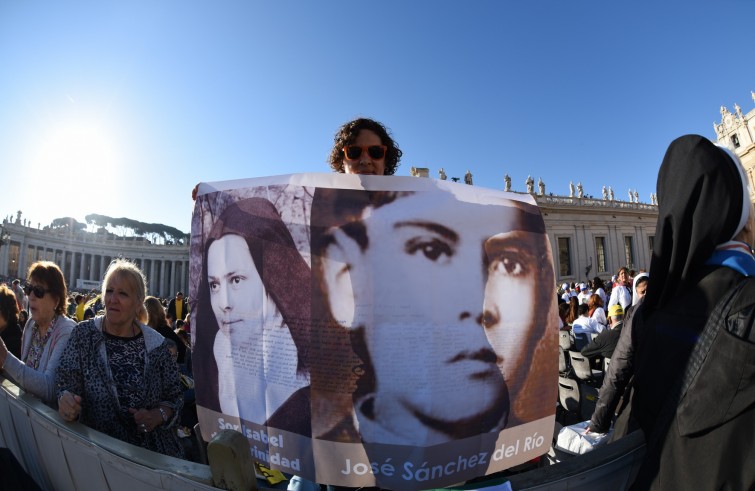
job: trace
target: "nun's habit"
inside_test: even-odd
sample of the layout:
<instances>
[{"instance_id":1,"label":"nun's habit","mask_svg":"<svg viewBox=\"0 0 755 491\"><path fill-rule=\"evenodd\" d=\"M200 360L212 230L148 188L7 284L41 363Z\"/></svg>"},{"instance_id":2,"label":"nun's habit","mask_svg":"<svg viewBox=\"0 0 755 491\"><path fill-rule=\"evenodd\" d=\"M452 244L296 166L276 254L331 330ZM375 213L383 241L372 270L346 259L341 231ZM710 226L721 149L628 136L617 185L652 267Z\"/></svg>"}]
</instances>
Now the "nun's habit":
<instances>
[{"instance_id":1,"label":"nun's habit","mask_svg":"<svg viewBox=\"0 0 755 491\"><path fill-rule=\"evenodd\" d=\"M649 448L633 489L752 489L755 484L755 311L755 278L747 278L755 273L755 264L749 244L733 241L744 228L751 229L749 191L741 165L733 154L700 136L687 135L672 142L664 158L658 178L659 213L647 295L634 316L632 331L636 348L634 395L631 414L645 433ZM681 399L666 401L683 376L700 336L716 304L737 286L741 288L723 313L715 318L725 320L704 360ZM665 403L669 406L667 424L661 414Z\"/></svg>"}]
</instances>

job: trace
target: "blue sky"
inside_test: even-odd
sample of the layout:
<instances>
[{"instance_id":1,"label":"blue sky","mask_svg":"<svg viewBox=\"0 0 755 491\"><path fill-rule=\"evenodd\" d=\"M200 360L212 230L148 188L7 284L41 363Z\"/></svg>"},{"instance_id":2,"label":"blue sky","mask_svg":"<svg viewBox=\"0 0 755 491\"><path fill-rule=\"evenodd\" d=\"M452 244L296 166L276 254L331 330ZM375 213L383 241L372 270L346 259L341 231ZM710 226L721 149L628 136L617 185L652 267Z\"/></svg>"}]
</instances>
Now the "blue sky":
<instances>
[{"instance_id":1,"label":"blue sky","mask_svg":"<svg viewBox=\"0 0 755 491\"><path fill-rule=\"evenodd\" d=\"M544 179L547 193L568 194L568 181L583 182L585 193L600 196L602 185L612 185L618 198L626 199L628 189L638 190L642 201L648 201L665 148L674 137L693 132L715 139L712 123L720 120L719 107L738 103L746 113L755 107L749 91L755 90L752 38L755 3L747 1L626 2L584 1L378 1L224 1L42 2L7 0L0 3L0 163L3 177L0 218L20 210L37 226L58 217L95 213L167 224L189 232L192 188L197 182L303 172L328 172L326 161L336 127L359 115L384 121L405 153L397 175L408 175L411 166L430 167L434 178L441 166L451 178L472 171L476 185L502 189L505 172L512 177L514 190L523 190L527 175Z\"/></svg>"}]
</instances>

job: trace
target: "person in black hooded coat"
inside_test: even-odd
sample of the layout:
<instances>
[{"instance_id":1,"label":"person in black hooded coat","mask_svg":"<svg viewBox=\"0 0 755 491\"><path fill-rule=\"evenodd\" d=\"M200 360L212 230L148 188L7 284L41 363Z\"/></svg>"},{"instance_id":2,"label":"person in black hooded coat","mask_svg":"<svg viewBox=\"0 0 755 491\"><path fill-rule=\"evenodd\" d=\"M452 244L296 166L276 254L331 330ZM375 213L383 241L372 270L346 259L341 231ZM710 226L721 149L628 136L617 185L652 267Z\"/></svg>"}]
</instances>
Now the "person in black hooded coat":
<instances>
[{"instance_id":1,"label":"person in black hooded coat","mask_svg":"<svg viewBox=\"0 0 755 491\"><path fill-rule=\"evenodd\" d=\"M746 179L740 163L732 153L700 136L686 135L672 142L663 160L658 178L659 213L647 295L632 319L635 376L631 415L645 434L648 448L633 489L752 489L755 484L755 331L755 261L751 252L755 237L755 215ZM712 338L702 334L709 319L719 322L720 328ZM713 311L721 299L728 298L735 292L729 304ZM712 340L707 351L696 347L702 340Z\"/></svg>"}]
</instances>

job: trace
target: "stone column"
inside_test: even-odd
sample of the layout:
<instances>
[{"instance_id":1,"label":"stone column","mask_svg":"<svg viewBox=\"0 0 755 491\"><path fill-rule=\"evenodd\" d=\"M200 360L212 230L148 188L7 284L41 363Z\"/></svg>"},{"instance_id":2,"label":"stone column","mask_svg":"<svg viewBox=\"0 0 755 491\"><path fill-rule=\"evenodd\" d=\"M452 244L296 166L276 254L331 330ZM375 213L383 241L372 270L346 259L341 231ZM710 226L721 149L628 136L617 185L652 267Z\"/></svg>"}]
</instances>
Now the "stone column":
<instances>
[{"instance_id":1,"label":"stone column","mask_svg":"<svg viewBox=\"0 0 755 491\"><path fill-rule=\"evenodd\" d=\"M84 252L75 252L73 255L73 284L75 288L76 282L81 276L81 270L84 263Z\"/></svg>"},{"instance_id":2,"label":"stone column","mask_svg":"<svg viewBox=\"0 0 755 491\"><path fill-rule=\"evenodd\" d=\"M180 266L180 285L179 289L184 292L185 296L188 296L188 294L186 286L186 271L185 264L184 260L179 262Z\"/></svg>"},{"instance_id":3,"label":"stone column","mask_svg":"<svg viewBox=\"0 0 755 491\"><path fill-rule=\"evenodd\" d=\"M7 276L8 272L8 264L10 244L10 238L7 243L2 245L2 249L0 251L0 274Z\"/></svg>"},{"instance_id":4,"label":"stone column","mask_svg":"<svg viewBox=\"0 0 755 491\"><path fill-rule=\"evenodd\" d=\"M171 297L177 290L177 274L176 267L177 261L170 261L171 271L170 286L169 293Z\"/></svg>"},{"instance_id":5,"label":"stone column","mask_svg":"<svg viewBox=\"0 0 755 491\"><path fill-rule=\"evenodd\" d=\"M76 258L76 253L72 251L66 251L66 257L65 261L67 266L66 273L68 276L68 288L71 288L73 285L73 265ZM70 262L68 259L70 256Z\"/></svg>"},{"instance_id":6,"label":"stone column","mask_svg":"<svg viewBox=\"0 0 755 491\"><path fill-rule=\"evenodd\" d=\"M150 274L149 278L150 286L150 290L152 295L159 295L156 291L155 285L156 269L155 260L154 258L150 260Z\"/></svg>"},{"instance_id":7,"label":"stone column","mask_svg":"<svg viewBox=\"0 0 755 491\"><path fill-rule=\"evenodd\" d=\"M90 257L90 267L89 272L87 276L87 280L91 280L95 279L95 254L91 254Z\"/></svg>"},{"instance_id":8,"label":"stone column","mask_svg":"<svg viewBox=\"0 0 755 491\"><path fill-rule=\"evenodd\" d=\"M85 254L83 251L79 254L81 255L79 262L79 272L77 280L78 279L86 279L85 276Z\"/></svg>"},{"instance_id":9,"label":"stone column","mask_svg":"<svg viewBox=\"0 0 755 491\"><path fill-rule=\"evenodd\" d=\"M98 280L102 280L104 278L105 268L105 257L104 255L100 255L100 261L99 276Z\"/></svg>"},{"instance_id":10,"label":"stone column","mask_svg":"<svg viewBox=\"0 0 755 491\"><path fill-rule=\"evenodd\" d=\"M164 297L168 297L165 293L167 287L166 280L166 273L167 265L164 259L161 262L161 266L160 287L160 291L159 296Z\"/></svg>"},{"instance_id":11,"label":"stone column","mask_svg":"<svg viewBox=\"0 0 755 491\"><path fill-rule=\"evenodd\" d=\"M19 278L25 278L27 265L26 264L26 252L27 247L25 235L22 235L19 243L19 252L18 267L17 274Z\"/></svg>"},{"instance_id":12,"label":"stone column","mask_svg":"<svg viewBox=\"0 0 755 491\"><path fill-rule=\"evenodd\" d=\"M76 254L74 251L70 251L70 269L68 273L68 285L69 289L72 287L75 281L75 264Z\"/></svg>"}]
</instances>

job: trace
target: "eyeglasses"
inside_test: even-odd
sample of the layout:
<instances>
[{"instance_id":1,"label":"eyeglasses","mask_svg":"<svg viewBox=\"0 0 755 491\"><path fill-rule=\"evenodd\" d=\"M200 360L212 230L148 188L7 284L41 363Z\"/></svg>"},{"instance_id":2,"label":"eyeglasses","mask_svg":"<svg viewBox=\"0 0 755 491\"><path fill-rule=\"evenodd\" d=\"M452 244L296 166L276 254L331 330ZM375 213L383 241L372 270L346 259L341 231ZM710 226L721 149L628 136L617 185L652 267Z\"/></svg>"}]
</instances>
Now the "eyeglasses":
<instances>
[{"instance_id":1,"label":"eyeglasses","mask_svg":"<svg viewBox=\"0 0 755 491\"><path fill-rule=\"evenodd\" d=\"M42 288L38 286L27 285L23 288L26 295L30 295L32 292L38 298L44 298L45 294L51 292L51 290Z\"/></svg>"},{"instance_id":2,"label":"eyeglasses","mask_svg":"<svg viewBox=\"0 0 755 491\"><path fill-rule=\"evenodd\" d=\"M384 159L387 149L386 145L359 146L357 145L349 145L344 148L344 153L347 159L352 160L358 160L362 155L363 151L366 151L370 158L377 160Z\"/></svg>"}]
</instances>

